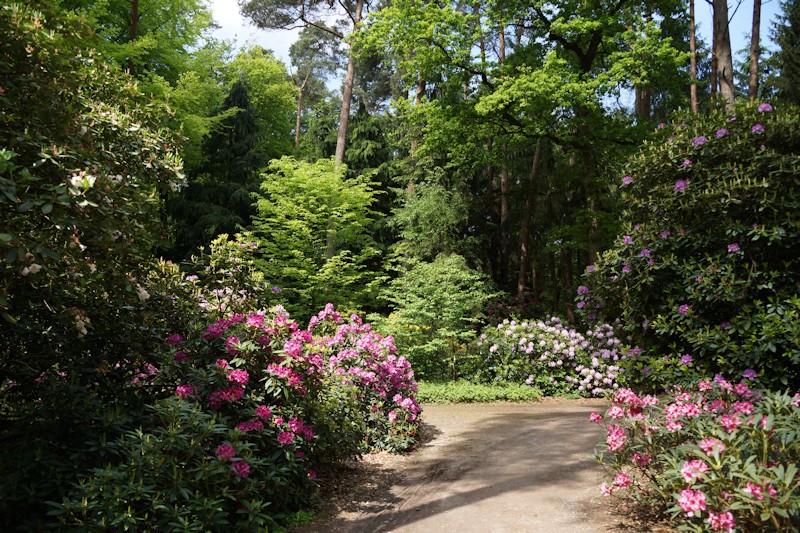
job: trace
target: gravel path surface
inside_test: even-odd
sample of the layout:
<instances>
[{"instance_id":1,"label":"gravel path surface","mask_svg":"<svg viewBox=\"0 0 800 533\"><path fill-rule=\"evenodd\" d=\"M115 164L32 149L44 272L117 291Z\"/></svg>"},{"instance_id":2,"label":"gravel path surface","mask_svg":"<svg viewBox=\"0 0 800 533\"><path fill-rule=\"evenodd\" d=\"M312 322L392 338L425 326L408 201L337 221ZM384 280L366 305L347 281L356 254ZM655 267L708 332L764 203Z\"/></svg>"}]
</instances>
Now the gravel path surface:
<instances>
[{"instance_id":1,"label":"gravel path surface","mask_svg":"<svg viewBox=\"0 0 800 533\"><path fill-rule=\"evenodd\" d=\"M601 471L592 456L595 445L604 436L600 428L588 422L588 413L605 409L604 400L582 399L578 400L546 399L542 402L521 404L464 404L424 406L424 418L430 438L417 451L406 455L377 454L368 456L345 477L335 493L339 499L332 502L327 510L333 518L294 529L295 533L329 532L342 533L392 532L397 533L437 532L482 533L531 532L568 533L609 531L619 524L598 492Z\"/></svg>"}]
</instances>

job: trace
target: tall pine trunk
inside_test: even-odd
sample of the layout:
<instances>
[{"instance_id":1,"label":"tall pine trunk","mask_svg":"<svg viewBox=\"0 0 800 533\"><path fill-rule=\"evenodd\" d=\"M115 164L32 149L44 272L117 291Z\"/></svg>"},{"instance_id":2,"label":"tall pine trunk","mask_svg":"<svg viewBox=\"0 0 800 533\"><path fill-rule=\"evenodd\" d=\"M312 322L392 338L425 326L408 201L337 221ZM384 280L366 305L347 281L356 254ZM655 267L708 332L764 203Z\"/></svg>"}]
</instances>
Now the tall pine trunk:
<instances>
[{"instance_id":1,"label":"tall pine trunk","mask_svg":"<svg viewBox=\"0 0 800 533\"><path fill-rule=\"evenodd\" d=\"M727 0L713 0L713 18L714 50L717 61L717 75L719 80L720 94L725 104L725 108L726 112L731 113L733 109L735 94L733 79L733 62L730 39Z\"/></svg>"},{"instance_id":2,"label":"tall pine trunk","mask_svg":"<svg viewBox=\"0 0 800 533\"><path fill-rule=\"evenodd\" d=\"M528 178L528 187L526 195L526 200L521 227L520 240L520 248L519 269L517 285L517 296L523 296L526 291L527 279L527 271L531 245L530 232L534 215L539 169L542 153L542 139L538 138L530 172Z\"/></svg>"},{"instance_id":3,"label":"tall pine trunk","mask_svg":"<svg viewBox=\"0 0 800 533\"><path fill-rule=\"evenodd\" d=\"M351 103L352 99L355 71L355 57L351 48L349 55L347 69L343 87L342 104L341 109L335 156L336 163L342 163L344 159ZM353 32L358 31L358 27L362 19L364 0L358 0L355 13L353 27Z\"/></svg>"},{"instance_id":4,"label":"tall pine trunk","mask_svg":"<svg viewBox=\"0 0 800 533\"><path fill-rule=\"evenodd\" d=\"M749 100L755 100L758 95L758 78L760 47L760 28L761 6L761 0L754 0L750 50L749 63L749 73L748 94Z\"/></svg>"},{"instance_id":5,"label":"tall pine trunk","mask_svg":"<svg viewBox=\"0 0 800 533\"><path fill-rule=\"evenodd\" d=\"M140 17L139 10L139 0L131 0L130 24L129 29L129 42L132 43L138 38L138 25ZM135 67L133 58L128 57L128 72L131 76L135 76Z\"/></svg>"},{"instance_id":6,"label":"tall pine trunk","mask_svg":"<svg viewBox=\"0 0 800 533\"><path fill-rule=\"evenodd\" d=\"M691 78L690 93L690 103L692 112L696 114L699 113L699 105L697 88L697 62L696 39L695 6L695 0L689 0L690 24L690 74Z\"/></svg>"}]
</instances>

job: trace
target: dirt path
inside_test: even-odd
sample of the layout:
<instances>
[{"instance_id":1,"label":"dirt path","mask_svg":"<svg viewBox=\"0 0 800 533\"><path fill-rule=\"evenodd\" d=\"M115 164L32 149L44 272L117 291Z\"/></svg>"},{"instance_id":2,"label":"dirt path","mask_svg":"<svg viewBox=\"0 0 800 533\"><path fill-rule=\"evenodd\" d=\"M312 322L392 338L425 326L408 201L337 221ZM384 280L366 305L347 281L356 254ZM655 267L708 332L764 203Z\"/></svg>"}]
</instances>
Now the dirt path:
<instances>
[{"instance_id":1,"label":"dirt path","mask_svg":"<svg viewBox=\"0 0 800 533\"><path fill-rule=\"evenodd\" d=\"M337 489L338 501L332 502L334 518L295 529L296 533L326 532L341 533L391 532L396 533L441 532L526 532L567 533L608 531L617 523L602 500L598 488L600 470L592 457L594 446L602 437L601 429L587 422L588 412L604 409L602 400L546 400L540 403L432 405L424 406L425 420L431 438L416 452L402 456L383 454L368 456Z\"/></svg>"}]
</instances>

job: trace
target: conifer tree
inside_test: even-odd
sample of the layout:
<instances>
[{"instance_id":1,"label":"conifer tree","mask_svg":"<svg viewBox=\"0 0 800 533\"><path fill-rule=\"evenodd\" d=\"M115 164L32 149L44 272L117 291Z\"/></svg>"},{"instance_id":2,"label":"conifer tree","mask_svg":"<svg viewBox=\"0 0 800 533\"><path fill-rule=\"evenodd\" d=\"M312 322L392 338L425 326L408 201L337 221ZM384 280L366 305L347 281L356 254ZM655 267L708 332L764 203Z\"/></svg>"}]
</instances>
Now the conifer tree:
<instances>
[{"instance_id":1,"label":"conifer tree","mask_svg":"<svg viewBox=\"0 0 800 533\"><path fill-rule=\"evenodd\" d=\"M779 48L775 55L775 63L779 73L775 83L778 89L778 96L789 103L800 104L800 2L796 0L787 0L782 3L783 13L779 18L773 29L772 35Z\"/></svg>"}]
</instances>

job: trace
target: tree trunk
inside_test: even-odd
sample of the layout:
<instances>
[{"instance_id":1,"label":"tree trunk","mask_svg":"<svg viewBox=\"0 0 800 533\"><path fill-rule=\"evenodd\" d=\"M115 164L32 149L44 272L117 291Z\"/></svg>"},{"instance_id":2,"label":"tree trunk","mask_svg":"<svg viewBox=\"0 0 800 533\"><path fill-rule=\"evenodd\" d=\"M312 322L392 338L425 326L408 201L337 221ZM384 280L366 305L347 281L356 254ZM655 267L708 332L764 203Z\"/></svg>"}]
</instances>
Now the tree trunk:
<instances>
[{"instance_id":1,"label":"tree trunk","mask_svg":"<svg viewBox=\"0 0 800 533\"><path fill-rule=\"evenodd\" d=\"M537 189L538 177L538 170L540 165L542 150L542 139L538 138L530 172L528 178L528 187L520 234L520 248L519 271L517 285L517 295L521 297L526 292L527 266L528 266L530 242L530 231L533 219Z\"/></svg>"},{"instance_id":2,"label":"tree trunk","mask_svg":"<svg viewBox=\"0 0 800 533\"><path fill-rule=\"evenodd\" d=\"M571 323L575 324L574 305L574 292L572 280L572 263L573 259L571 250L566 250L561 252L562 266L562 283L564 288L565 298L565 313L567 320Z\"/></svg>"},{"instance_id":3,"label":"tree trunk","mask_svg":"<svg viewBox=\"0 0 800 533\"><path fill-rule=\"evenodd\" d=\"M695 0L689 0L690 22L690 74L691 78L690 93L690 100L692 113L699 114L699 105L697 89L697 63L696 40L695 7Z\"/></svg>"},{"instance_id":4,"label":"tree trunk","mask_svg":"<svg viewBox=\"0 0 800 533\"><path fill-rule=\"evenodd\" d=\"M730 39L728 16L727 0L713 0L713 19L714 49L717 61L717 74L719 79L720 89L720 94L725 104L725 108L726 112L731 113L733 109L735 94L733 79L733 62Z\"/></svg>"},{"instance_id":5,"label":"tree trunk","mask_svg":"<svg viewBox=\"0 0 800 533\"><path fill-rule=\"evenodd\" d=\"M299 148L302 112L303 92L309 78L310 74L308 74L298 89L298 93L296 113L296 121L295 144L295 148Z\"/></svg>"},{"instance_id":6,"label":"tree trunk","mask_svg":"<svg viewBox=\"0 0 800 533\"><path fill-rule=\"evenodd\" d=\"M131 12L130 16L129 39L130 44L137 39L138 33L138 24L140 16L139 11L139 0L131 0ZM135 67L133 58L129 57L128 60L128 72L131 76L135 76Z\"/></svg>"},{"instance_id":7,"label":"tree trunk","mask_svg":"<svg viewBox=\"0 0 800 533\"><path fill-rule=\"evenodd\" d=\"M353 90L355 71L355 57L351 48L349 55L347 69L343 87L342 103L340 117L335 157L336 163L342 163L344 158L349 118ZM364 0L358 0L354 19L353 32L358 31L358 26L361 21L364 3Z\"/></svg>"},{"instance_id":8,"label":"tree trunk","mask_svg":"<svg viewBox=\"0 0 800 533\"><path fill-rule=\"evenodd\" d=\"M761 6L761 0L754 0L750 50L749 65L749 73L748 94L749 100L755 100L758 95L758 78L760 47L760 28Z\"/></svg>"},{"instance_id":9,"label":"tree trunk","mask_svg":"<svg viewBox=\"0 0 800 533\"><path fill-rule=\"evenodd\" d=\"M509 200L509 184L510 180L506 162L507 153L504 148L501 152L502 161L500 172L500 255L499 274L500 282L503 284L507 283L509 271L509 249L508 220L510 211Z\"/></svg>"},{"instance_id":10,"label":"tree trunk","mask_svg":"<svg viewBox=\"0 0 800 533\"><path fill-rule=\"evenodd\" d=\"M493 138L491 135L487 137L487 149L488 161L486 167L486 181L488 205L488 211L491 222L495 228L499 229L500 224L499 219L499 211L496 200L495 168L492 162L493 144ZM499 231L490 231L489 248L489 258L491 277L492 281L497 282L500 280L499 270L500 245L498 236Z\"/></svg>"}]
</instances>

